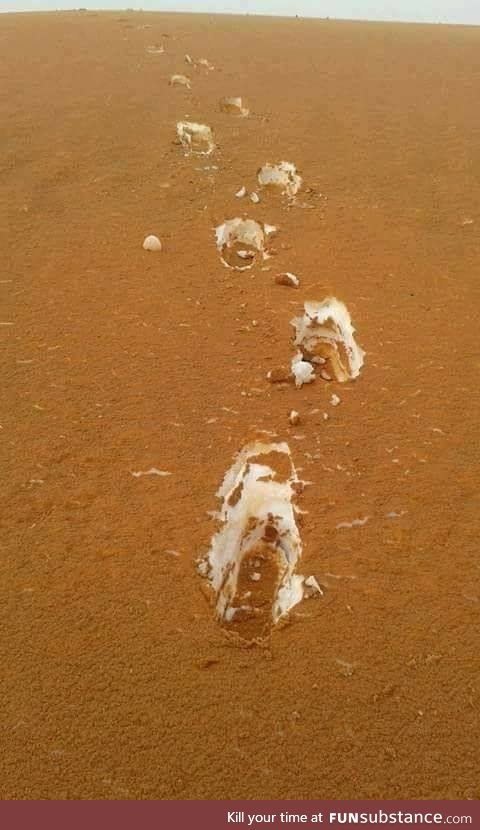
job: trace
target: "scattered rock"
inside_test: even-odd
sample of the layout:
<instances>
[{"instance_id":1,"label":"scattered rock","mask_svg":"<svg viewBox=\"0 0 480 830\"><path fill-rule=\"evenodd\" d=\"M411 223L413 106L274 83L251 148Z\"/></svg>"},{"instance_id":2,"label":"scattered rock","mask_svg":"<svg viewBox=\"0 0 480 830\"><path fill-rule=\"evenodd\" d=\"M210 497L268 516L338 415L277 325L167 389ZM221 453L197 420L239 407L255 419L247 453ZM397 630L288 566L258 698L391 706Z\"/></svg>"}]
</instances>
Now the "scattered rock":
<instances>
[{"instance_id":1,"label":"scattered rock","mask_svg":"<svg viewBox=\"0 0 480 830\"><path fill-rule=\"evenodd\" d=\"M276 284L298 288L300 284L300 280L297 276L290 272L283 272L285 273L278 274L275 278L275 282Z\"/></svg>"},{"instance_id":2,"label":"scattered rock","mask_svg":"<svg viewBox=\"0 0 480 830\"><path fill-rule=\"evenodd\" d=\"M148 235L144 240L143 244L143 248L147 251L162 251L162 245L160 240L157 236L153 235Z\"/></svg>"},{"instance_id":3,"label":"scattered rock","mask_svg":"<svg viewBox=\"0 0 480 830\"><path fill-rule=\"evenodd\" d=\"M291 376L290 372L287 369L281 368L270 370L267 374L267 379L271 384L278 383L283 383L288 382Z\"/></svg>"}]
</instances>

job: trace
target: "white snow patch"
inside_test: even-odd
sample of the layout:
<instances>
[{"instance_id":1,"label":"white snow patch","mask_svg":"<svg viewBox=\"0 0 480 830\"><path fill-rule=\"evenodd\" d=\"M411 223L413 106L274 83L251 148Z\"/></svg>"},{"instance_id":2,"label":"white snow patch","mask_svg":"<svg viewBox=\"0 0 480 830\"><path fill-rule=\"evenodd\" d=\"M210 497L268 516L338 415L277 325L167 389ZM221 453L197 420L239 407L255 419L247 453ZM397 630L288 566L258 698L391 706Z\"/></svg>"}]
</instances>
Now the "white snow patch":
<instances>
[{"instance_id":1,"label":"white snow patch","mask_svg":"<svg viewBox=\"0 0 480 830\"><path fill-rule=\"evenodd\" d=\"M327 374L333 375L337 381L344 382L357 377L363 364L365 353L357 344L354 338L355 330L352 325L350 315L344 303L330 296L321 302L308 301L304 303L304 316L294 318L291 323L295 330L294 344L299 347L305 359L322 358L328 365Z\"/></svg>"},{"instance_id":2,"label":"white snow patch","mask_svg":"<svg viewBox=\"0 0 480 830\"><path fill-rule=\"evenodd\" d=\"M263 259L267 259L269 255L265 249L266 237L277 229L273 226L263 225L251 219L242 219L237 217L226 221L215 229L217 247L220 253L222 263L228 268L236 270L246 270L252 268L257 254L261 254ZM243 265L234 259L238 258L249 261ZM229 253L232 258L232 263L227 258Z\"/></svg>"},{"instance_id":3,"label":"white snow patch","mask_svg":"<svg viewBox=\"0 0 480 830\"><path fill-rule=\"evenodd\" d=\"M163 477L170 476L172 473L168 471L160 470L157 468L153 467L146 471L140 471L136 472L131 470L131 475L136 478L143 476L150 475L155 475Z\"/></svg>"},{"instance_id":4,"label":"white snow patch","mask_svg":"<svg viewBox=\"0 0 480 830\"><path fill-rule=\"evenodd\" d=\"M312 382L315 378L314 368L310 362L303 360L302 352L298 352L292 359L291 364L292 373L295 379L295 384L298 389L304 384Z\"/></svg>"},{"instance_id":5,"label":"white snow patch","mask_svg":"<svg viewBox=\"0 0 480 830\"><path fill-rule=\"evenodd\" d=\"M186 63L192 66L196 67L201 66L206 68L213 71L214 67L206 58L201 58L195 61L189 54L185 54L184 59Z\"/></svg>"},{"instance_id":6,"label":"white snow patch","mask_svg":"<svg viewBox=\"0 0 480 830\"><path fill-rule=\"evenodd\" d=\"M294 573L302 552L302 545L295 518L296 509L294 500L301 483L293 464L289 448L285 442L271 443L256 441L245 446L227 472L217 494L222 503L216 517L221 526L212 539L211 546L205 560L207 564L207 576L216 595L216 612L219 619L225 621L232 620L239 607L239 576L244 557L254 554L262 543L278 561L278 577L271 608L271 623L275 623L303 598L304 577ZM291 473L287 479L274 469L278 457L279 470L287 457ZM259 573L256 569L249 577L253 582L259 581ZM254 559L252 565L259 567L260 559ZM268 456L268 462L262 463L262 456Z\"/></svg>"},{"instance_id":7,"label":"white snow patch","mask_svg":"<svg viewBox=\"0 0 480 830\"><path fill-rule=\"evenodd\" d=\"M257 177L260 186L265 187L269 186L281 189L282 194L286 195L290 198L294 198L301 187L302 183L302 179L297 173L295 165L290 162L282 161L277 164L267 163L258 170Z\"/></svg>"},{"instance_id":8,"label":"white snow patch","mask_svg":"<svg viewBox=\"0 0 480 830\"><path fill-rule=\"evenodd\" d=\"M193 153L201 155L209 155L215 150L215 145L211 128L206 125L194 122L184 121L176 124L177 135L182 145L186 151L186 155Z\"/></svg>"},{"instance_id":9,"label":"white snow patch","mask_svg":"<svg viewBox=\"0 0 480 830\"><path fill-rule=\"evenodd\" d=\"M213 71L215 67L205 58L201 58L196 62L198 66L201 66L206 68L211 71Z\"/></svg>"},{"instance_id":10,"label":"white snow patch","mask_svg":"<svg viewBox=\"0 0 480 830\"><path fill-rule=\"evenodd\" d=\"M309 595L312 596L316 594L323 596L323 592L318 582L314 576L310 576L304 580L304 584L305 588L309 589Z\"/></svg>"},{"instance_id":11,"label":"white snow patch","mask_svg":"<svg viewBox=\"0 0 480 830\"><path fill-rule=\"evenodd\" d=\"M360 526L364 526L368 521L370 517L368 516L361 519L354 519L350 522L345 521L340 523L336 525L336 529L350 528Z\"/></svg>"}]
</instances>

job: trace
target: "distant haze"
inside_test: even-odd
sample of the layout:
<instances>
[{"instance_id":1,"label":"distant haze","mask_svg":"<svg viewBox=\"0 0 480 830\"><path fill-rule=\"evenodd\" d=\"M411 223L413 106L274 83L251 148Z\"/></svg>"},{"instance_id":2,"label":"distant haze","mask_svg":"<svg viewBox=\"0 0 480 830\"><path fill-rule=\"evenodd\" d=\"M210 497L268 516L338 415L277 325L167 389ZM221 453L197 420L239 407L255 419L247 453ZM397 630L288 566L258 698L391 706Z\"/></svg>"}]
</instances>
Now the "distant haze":
<instances>
[{"instance_id":1,"label":"distant haze","mask_svg":"<svg viewBox=\"0 0 480 830\"><path fill-rule=\"evenodd\" d=\"M125 7L120 0L80 0L76 3L60 0L0 0L0 11L42 11L60 9L72 9L82 7L94 10L111 10L129 7L135 10L222 13L242 13L285 16L325 17L353 19L472 24L480 24L480 0L425 0L421 2L413 0L299 0L295 3L290 0L227 0L221 4L216 0L166 0L162 3L157 0L129 0Z\"/></svg>"}]
</instances>

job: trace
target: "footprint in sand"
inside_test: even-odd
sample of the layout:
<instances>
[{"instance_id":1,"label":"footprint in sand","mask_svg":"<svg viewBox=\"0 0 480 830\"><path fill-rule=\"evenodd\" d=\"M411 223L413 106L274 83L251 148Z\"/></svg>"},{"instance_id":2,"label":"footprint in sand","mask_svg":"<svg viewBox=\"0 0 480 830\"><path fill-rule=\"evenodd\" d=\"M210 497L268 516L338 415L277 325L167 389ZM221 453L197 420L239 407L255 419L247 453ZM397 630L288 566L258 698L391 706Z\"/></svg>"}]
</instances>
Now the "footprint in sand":
<instances>
[{"instance_id":1,"label":"footprint in sand","mask_svg":"<svg viewBox=\"0 0 480 830\"><path fill-rule=\"evenodd\" d=\"M363 365L365 353L357 344L354 337L355 330L352 325L351 318L345 304L331 296L322 302L305 302L303 316L292 319L291 324L295 330L294 344L298 350L292 361L292 373L294 374L297 386L315 379L314 366L320 366L320 375L323 379L345 382L358 376Z\"/></svg>"},{"instance_id":2,"label":"footprint in sand","mask_svg":"<svg viewBox=\"0 0 480 830\"><path fill-rule=\"evenodd\" d=\"M241 271L250 269L255 265L258 255L263 259L268 259L270 255L266 249L267 238L277 230L275 226L261 223L251 219L242 219L238 217L226 221L215 229L217 247L220 253L221 260L225 267Z\"/></svg>"},{"instance_id":3,"label":"footprint in sand","mask_svg":"<svg viewBox=\"0 0 480 830\"><path fill-rule=\"evenodd\" d=\"M174 86L183 86L191 90L191 82L190 78L184 75L180 74L175 74L170 77L169 85Z\"/></svg>"},{"instance_id":4,"label":"footprint in sand","mask_svg":"<svg viewBox=\"0 0 480 830\"><path fill-rule=\"evenodd\" d=\"M225 476L217 495L222 501L220 509L215 517L220 523L220 530L213 536L209 553L198 564L199 573L207 578L214 593L217 619L224 625L246 639L253 639L267 635L272 627L306 596L323 593L314 577L305 578L295 572L302 553L302 544L296 521L295 497L303 490L304 483L299 479L291 458L290 449L286 443L266 443L256 440L244 447Z\"/></svg>"},{"instance_id":5,"label":"footprint in sand","mask_svg":"<svg viewBox=\"0 0 480 830\"><path fill-rule=\"evenodd\" d=\"M242 117L247 117L250 111L241 97L225 97L220 100L219 105L220 110L225 113Z\"/></svg>"},{"instance_id":6,"label":"footprint in sand","mask_svg":"<svg viewBox=\"0 0 480 830\"><path fill-rule=\"evenodd\" d=\"M257 177L259 185L263 188L280 191L283 195L287 195L291 200L295 197L302 185L302 179L297 172L295 165L290 162L282 161L277 164L267 163L257 171Z\"/></svg>"},{"instance_id":7,"label":"footprint in sand","mask_svg":"<svg viewBox=\"0 0 480 830\"><path fill-rule=\"evenodd\" d=\"M215 145L212 131L210 127L206 125L193 122L183 121L176 124L177 136L186 152L185 155L195 154L202 155L209 155L215 150Z\"/></svg>"},{"instance_id":8,"label":"footprint in sand","mask_svg":"<svg viewBox=\"0 0 480 830\"><path fill-rule=\"evenodd\" d=\"M184 59L187 64L192 66L196 68L200 67L209 70L207 71L212 71L216 68L205 58L201 58L195 61L189 54L186 54Z\"/></svg>"}]
</instances>

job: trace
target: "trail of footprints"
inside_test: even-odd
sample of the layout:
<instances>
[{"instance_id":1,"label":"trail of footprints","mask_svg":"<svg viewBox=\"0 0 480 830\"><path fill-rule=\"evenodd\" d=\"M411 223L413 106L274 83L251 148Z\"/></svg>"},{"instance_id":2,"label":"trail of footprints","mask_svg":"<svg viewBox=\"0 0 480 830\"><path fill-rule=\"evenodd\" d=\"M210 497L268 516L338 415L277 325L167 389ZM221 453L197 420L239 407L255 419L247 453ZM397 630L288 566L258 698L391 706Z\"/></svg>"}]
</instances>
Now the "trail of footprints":
<instances>
[{"instance_id":1,"label":"trail of footprints","mask_svg":"<svg viewBox=\"0 0 480 830\"><path fill-rule=\"evenodd\" d=\"M239 450L217 493L221 505L214 515L218 527L207 554L197 562L197 570L210 584L218 621L245 640L264 638L305 596L321 595L321 589L314 576L304 577L296 571L303 550L296 519L301 510L295 501L308 483L299 478L287 443L257 440ZM332 296L320 301L306 301L301 315L291 321L294 332L290 372L271 370L266 377L272 383L294 380L297 389L319 377L326 381L347 382L359 376L365 354L356 342L349 312L344 303ZM278 231L276 227L248 218L234 217L215 228L215 239L221 263L227 268L243 272L269 257L269 238ZM275 164L268 162L257 171L259 192L276 191L293 205L303 183L293 163L281 161ZM185 154L210 155L215 152L214 133L208 125L180 120L176 125L177 139ZM248 118L249 110L242 97L221 98L219 109L240 118ZM289 271L275 277L275 283L295 288L300 286L299 278ZM185 62L193 69L202 68L211 71L215 68L204 58L196 60L185 54ZM175 73L170 79L170 85L191 88L191 77ZM161 250L160 239L149 235L144 242L144 249L152 251ZM252 202L260 201L260 195L243 187L234 195L239 199L249 197ZM297 424L300 419L299 412L291 411L290 424ZM340 401L337 395L332 395L332 404Z\"/></svg>"}]
</instances>

